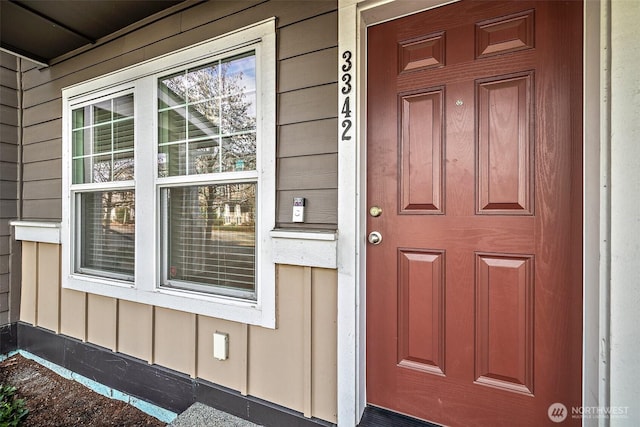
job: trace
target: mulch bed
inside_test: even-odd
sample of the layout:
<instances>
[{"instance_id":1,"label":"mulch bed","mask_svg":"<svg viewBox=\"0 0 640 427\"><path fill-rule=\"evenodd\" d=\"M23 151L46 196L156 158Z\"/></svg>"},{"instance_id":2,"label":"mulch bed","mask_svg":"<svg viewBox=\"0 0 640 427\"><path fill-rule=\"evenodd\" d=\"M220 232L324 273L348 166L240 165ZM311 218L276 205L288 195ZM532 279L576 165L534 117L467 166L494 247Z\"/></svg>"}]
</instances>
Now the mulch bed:
<instances>
[{"instance_id":1,"label":"mulch bed","mask_svg":"<svg viewBox=\"0 0 640 427\"><path fill-rule=\"evenodd\" d=\"M0 384L12 385L17 388L16 396L25 399L29 414L22 426L165 426L166 424L132 406L124 402L108 398L93 391L78 382L64 378L39 364L20 355L15 355L0 363Z\"/></svg>"}]
</instances>

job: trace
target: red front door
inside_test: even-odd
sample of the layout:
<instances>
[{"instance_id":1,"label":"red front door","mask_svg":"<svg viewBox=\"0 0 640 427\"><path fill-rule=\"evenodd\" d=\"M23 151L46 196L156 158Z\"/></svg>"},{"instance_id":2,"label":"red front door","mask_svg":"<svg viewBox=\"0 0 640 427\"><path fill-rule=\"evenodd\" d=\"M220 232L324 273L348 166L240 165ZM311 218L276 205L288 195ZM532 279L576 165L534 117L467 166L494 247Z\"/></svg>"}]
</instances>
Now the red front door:
<instances>
[{"instance_id":1,"label":"red front door","mask_svg":"<svg viewBox=\"0 0 640 427\"><path fill-rule=\"evenodd\" d=\"M382 241L367 246L367 403L446 425L552 425L563 416L561 409L549 414L549 406L559 402L567 408L565 424L581 423L571 417L571 408L581 406L582 316L582 133L582 6L581 2L464 1L371 27L368 31L367 206L382 208L379 215L368 213L368 232L379 231Z\"/></svg>"}]
</instances>

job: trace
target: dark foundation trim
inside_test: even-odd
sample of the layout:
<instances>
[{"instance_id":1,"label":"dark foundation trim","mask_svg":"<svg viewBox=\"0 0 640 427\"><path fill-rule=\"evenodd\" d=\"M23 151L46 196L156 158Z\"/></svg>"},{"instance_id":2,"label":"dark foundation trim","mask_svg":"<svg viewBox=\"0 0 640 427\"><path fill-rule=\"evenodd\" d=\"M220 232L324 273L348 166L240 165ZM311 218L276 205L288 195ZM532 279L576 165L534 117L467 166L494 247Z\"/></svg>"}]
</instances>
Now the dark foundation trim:
<instances>
[{"instance_id":1,"label":"dark foundation trim","mask_svg":"<svg viewBox=\"0 0 640 427\"><path fill-rule=\"evenodd\" d=\"M244 396L236 391L156 365L152 365L142 360L98 346L20 322L11 326L17 333L17 344L10 350L11 336L15 341L16 334L8 333L7 343L5 347L5 326L0 331L2 338L0 355L16 349L25 350L42 358L105 385L180 414L195 402L199 402L263 426L286 427L328 427L334 424L315 418L305 418L302 413L250 396Z\"/></svg>"},{"instance_id":2,"label":"dark foundation trim","mask_svg":"<svg viewBox=\"0 0 640 427\"><path fill-rule=\"evenodd\" d=\"M18 341L17 336L17 323L13 323L1 326L0 327L0 355L2 355L16 350Z\"/></svg>"}]
</instances>

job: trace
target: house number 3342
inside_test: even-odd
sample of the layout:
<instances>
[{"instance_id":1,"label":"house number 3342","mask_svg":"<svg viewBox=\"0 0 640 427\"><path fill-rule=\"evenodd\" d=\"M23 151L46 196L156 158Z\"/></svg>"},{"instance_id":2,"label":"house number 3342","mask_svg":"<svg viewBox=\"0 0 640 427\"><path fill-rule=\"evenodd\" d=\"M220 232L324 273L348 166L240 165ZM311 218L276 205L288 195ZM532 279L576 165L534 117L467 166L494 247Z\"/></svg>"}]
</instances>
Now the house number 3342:
<instances>
[{"instance_id":1,"label":"house number 3342","mask_svg":"<svg viewBox=\"0 0 640 427\"><path fill-rule=\"evenodd\" d=\"M351 140L350 130L352 126L351 110L350 103L352 88L352 55L351 51L345 51L342 55L343 63L341 67L342 74L341 79L342 83L341 92L344 96L344 101L341 108L341 114L342 118L341 125L342 129L341 138L342 141L347 141Z\"/></svg>"}]
</instances>

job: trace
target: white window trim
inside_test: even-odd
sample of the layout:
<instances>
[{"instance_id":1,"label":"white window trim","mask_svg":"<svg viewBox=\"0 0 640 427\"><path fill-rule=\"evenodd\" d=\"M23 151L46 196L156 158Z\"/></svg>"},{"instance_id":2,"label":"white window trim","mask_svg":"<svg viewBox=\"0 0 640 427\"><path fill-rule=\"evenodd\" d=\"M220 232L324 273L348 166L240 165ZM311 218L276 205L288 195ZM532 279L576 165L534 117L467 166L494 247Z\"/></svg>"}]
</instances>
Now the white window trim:
<instances>
[{"instance_id":1,"label":"white window trim","mask_svg":"<svg viewBox=\"0 0 640 427\"><path fill-rule=\"evenodd\" d=\"M62 254L62 287L96 294L271 328L276 328L275 285L275 266L271 257L272 241L269 233L275 226L276 88L276 50L275 17L264 21L106 75L63 89L63 126L62 215L61 232ZM258 175L256 234L256 301L250 301L215 295L159 287L160 274L159 193L160 183L166 184L168 179L158 180L156 171L157 146L155 100L157 76L177 67L185 67L219 57L249 46L256 51L257 100L259 107L256 129L258 142L256 171ZM134 87L135 109L135 156L136 228L135 283L130 283L73 273L74 242L73 237L74 217L71 187L71 142L70 113L75 104L112 93L127 86ZM153 97L142 102L143 94L154 93ZM197 181L198 177L186 177L181 182Z\"/></svg>"}]
</instances>

